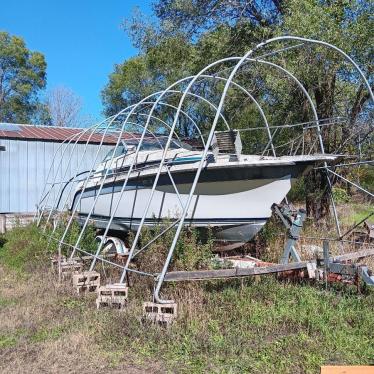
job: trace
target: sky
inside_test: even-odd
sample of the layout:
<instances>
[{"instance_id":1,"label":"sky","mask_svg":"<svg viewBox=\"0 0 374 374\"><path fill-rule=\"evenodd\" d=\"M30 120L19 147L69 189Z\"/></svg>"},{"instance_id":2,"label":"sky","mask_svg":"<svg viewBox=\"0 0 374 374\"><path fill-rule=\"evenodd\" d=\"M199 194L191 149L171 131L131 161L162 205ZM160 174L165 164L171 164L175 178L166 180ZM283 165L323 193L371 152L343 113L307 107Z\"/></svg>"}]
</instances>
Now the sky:
<instances>
[{"instance_id":1,"label":"sky","mask_svg":"<svg viewBox=\"0 0 374 374\"><path fill-rule=\"evenodd\" d=\"M47 62L47 90L62 85L69 88L81 97L83 105L82 116L91 116L96 119L102 118L102 106L100 92L108 81L108 76L113 70L115 64L120 63L139 52L133 47L129 38L120 26L124 19L131 16L133 10L137 5L144 14L151 14L151 0L136 1L132 0L65 0L61 1L55 0L0 0L0 31L6 31L13 35L21 36L30 50L38 51L44 54Z\"/></svg>"}]
</instances>

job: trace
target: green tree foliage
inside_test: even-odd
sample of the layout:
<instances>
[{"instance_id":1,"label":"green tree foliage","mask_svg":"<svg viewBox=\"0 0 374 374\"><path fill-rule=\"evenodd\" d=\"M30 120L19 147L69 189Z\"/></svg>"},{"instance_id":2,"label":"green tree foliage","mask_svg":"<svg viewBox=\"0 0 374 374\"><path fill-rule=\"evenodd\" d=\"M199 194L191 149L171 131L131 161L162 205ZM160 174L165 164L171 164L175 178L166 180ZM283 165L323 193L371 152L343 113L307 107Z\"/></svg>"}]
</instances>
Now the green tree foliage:
<instances>
[{"instance_id":1,"label":"green tree foliage","mask_svg":"<svg viewBox=\"0 0 374 374\"><path fill-rule=\"evenodd\" d=\"M44 56L40 53L30 51L26 46L22 38L10 35L6 32L0 32L0 121L5 122L9 122L22 123L31 121L33 117L39 114L40 107L39 105L38 94L46 85L46 64Z\"/></svg>"}]
</instances>

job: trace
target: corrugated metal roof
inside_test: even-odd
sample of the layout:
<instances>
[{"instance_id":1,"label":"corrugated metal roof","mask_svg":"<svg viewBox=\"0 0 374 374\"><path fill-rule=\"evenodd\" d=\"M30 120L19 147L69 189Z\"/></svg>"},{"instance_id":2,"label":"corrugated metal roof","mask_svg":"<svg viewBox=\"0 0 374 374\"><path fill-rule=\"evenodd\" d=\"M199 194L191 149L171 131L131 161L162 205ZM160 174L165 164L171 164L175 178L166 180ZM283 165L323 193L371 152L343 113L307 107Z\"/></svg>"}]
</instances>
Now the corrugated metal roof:
<instances>
[{"instance_id":1,"label":"corrugated metal roof","mask_svg":"<svg viewBox=\"0 0 374 374\"><path fill-rule=\"evenodd\" d=\"M74 139L78 138L79 134L86 130L82 128L70 128L46 126L23 125L19 124L1 124L0 129L0 139L34 140L38 141L61 142L65 141L68 138L75 136ZM98 133L93 134L88 130L85 134L80 137L78 143L86 143L89 138L89 144L99 144L102 139L102 134ZM116 144L117 140L117 135L106 135L103 144ZM122 138L130 138L134 137L124 134Z\"/></svg>"}]
</instances>

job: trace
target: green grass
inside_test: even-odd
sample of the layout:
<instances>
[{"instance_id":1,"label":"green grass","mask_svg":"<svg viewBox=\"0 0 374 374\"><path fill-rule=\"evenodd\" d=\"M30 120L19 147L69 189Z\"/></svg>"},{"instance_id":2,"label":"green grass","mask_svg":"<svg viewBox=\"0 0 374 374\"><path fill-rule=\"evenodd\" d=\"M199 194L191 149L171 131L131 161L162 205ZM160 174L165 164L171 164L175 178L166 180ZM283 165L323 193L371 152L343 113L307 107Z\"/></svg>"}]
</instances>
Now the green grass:
<instances>
[{"instance_id":1,"label":"green grass","mask_svg":"<svg viewBox=\"0 0 374 374\"><path fill-rule=\"evenodd\" d=\"M345 209L341 209L341 213L340 214L342 222L347 225L351 225L356 224L365 218L371 213L374 211L373 206L368 204L364 204L352 203L348 205L347 204ZM372 216L368 219L370 222L374 222L374 216Z\"/></svg>"},{"instance_id":2,"label":"green grass","mask_svg":"<svg viewBox=\"0 0 374 374\"><path fill-rule=\"evenodd\" d=\"M27 267L38 265L39 263L43 262L49 257L50 253L47 247L47 240L41 234L38 228L33 224L23 227L17 227L5 234L0 249L0 262L8 267L20 272L25 271Z\"/></svg>"},{"instance_id":3,"label":"green grass","mask_svg":"<svg viewBox=\"0 0 374 374\"><path fill-rule=\"evenodd\" d=\"M104 345L110 343L117 348L130 348L133 353L148 358L163 358L168 364L171 370L188 373L212 372L295 373L316 373L321 365L330 363L351 364L374 364L374 347L372 343L374 327L374 293L364 296L328 291L307 285L283 284L269 277L256 284L247 280L243 286L237 282L213 283L202 291L203 298L192 315L186 315L186 300L179 300L181 315L176 324L167 330L152 326L139 324L135 319L118 321L112 326L124 326L111 331L109 341L104 340ZM129 323L137 325L129 327Z\"/></svg>"},{"instance_id":4,"label":"green grass","mask_svg":"<svg viewBox=\"0 0 374 374\"><path fill-rule=\"evenodd\" d=\"M4 321L14 320L14 328L2 327L0 318L0 352L22 352L24 345L36 352L43 352L41 347L55 341L67 341L77 334L84 341L90 342L85 349L92 349L92 355L99 355L102 365L109 371L117 368L130 358L141 368L149 362L160 364L166 371L180 373L318 373L321 365L330 364L374 365L374 290L367 290L365 294L358 294L354 287L343 286L326 289L320 284L282 282L271 276L265 276L257 283L253 279L172 284L162 288L165 296L174 298L178 304L178 317L175 323L167 329L141 321L142 302L150 300L150 290L136 284L130 290L128 306L124 311L96 311L94 297L78 297L67 284L62 289L53 287L38 273L46 272L46 266L34 266L38 262L46 264L49 254L44 240L34 227L30 226L7 234L7 240L0 252L0 264L6 268L4 282L0 287L0 295L4 295L1 288L8 290L13 281L12 274L23 269L29 277L17 277L17 296L0 296L0 312L7 316ZM186 235L179 245L173 266L198 267L204 265L210 255L209 246L193 245L194 235ZM149 265L159 263L157 256L162 250L158 242L145 259ZM42 301L38 300L40 290L44 291ZM75 355L82 355L78 349ZM90 355L84 353L87 360ZM201 250L202 257L197 256Z\"/></svg>"}]
</instances>

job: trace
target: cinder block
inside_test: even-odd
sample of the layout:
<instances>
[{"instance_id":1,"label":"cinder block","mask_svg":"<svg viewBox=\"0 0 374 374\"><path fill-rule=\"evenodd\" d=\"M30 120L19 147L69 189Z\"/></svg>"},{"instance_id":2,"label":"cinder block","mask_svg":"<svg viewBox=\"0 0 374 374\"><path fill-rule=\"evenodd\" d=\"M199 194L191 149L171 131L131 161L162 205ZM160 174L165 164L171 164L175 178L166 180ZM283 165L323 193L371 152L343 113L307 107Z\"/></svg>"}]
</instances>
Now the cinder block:
<instances>
[{"instance_id":1,"label":"cinder block","mask_svg":"<svg viewBox=\"0 0 374 374\"><path fill-rule=\"evenodd\" d=\"M75 260L66 259L62 259L61 262L61 273L62 279L66 279L70 278L72 274L78 272L82 271L82 263ZM56 270L58 273L58 260L56 260Z\"/></svg>"},{"instance_id":2,"label":"cinder block","mask_svg":"<svg viewBox=\"0 0 374 374\"><path fill-rule=\"evenodd\" d=\"M145 302L143 305L143 309L145 317L149 320L153 322L167 327L176 319L177 315L177 303L165 303L165 304L149 302Z\"/></svg>"},{"instance_id":3,"label":"cinder block","mask_svg":"<svg viewBox=\"0 0 374 374\"><path fill-rule=\"evenodd\" d=\"M125 284L119 283L114 284L107 284L109 285L99 287L98 291L98 295L96 301L97 309L107 307L115 309L124 309L128 296L128 288Z\"/></svg>"},{"instance_id":4,"label":"cinder block","mask_svg":"<svg viewBox=\"0 0 374 374\"><path fill-rule=\"evenodd\" d=\"M84 272L77 272L73 274L73 287L76 288L78 294L84 293L87 292L96 292L100 286L100 275L98 272L92 271L86 271Z\"/></svg>"}]
</instances>

